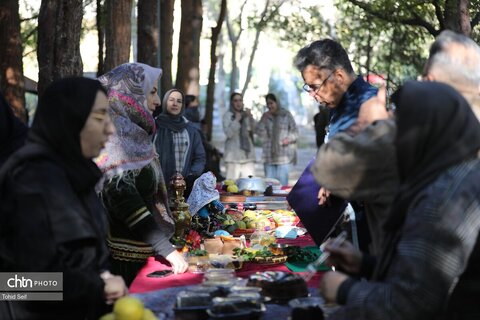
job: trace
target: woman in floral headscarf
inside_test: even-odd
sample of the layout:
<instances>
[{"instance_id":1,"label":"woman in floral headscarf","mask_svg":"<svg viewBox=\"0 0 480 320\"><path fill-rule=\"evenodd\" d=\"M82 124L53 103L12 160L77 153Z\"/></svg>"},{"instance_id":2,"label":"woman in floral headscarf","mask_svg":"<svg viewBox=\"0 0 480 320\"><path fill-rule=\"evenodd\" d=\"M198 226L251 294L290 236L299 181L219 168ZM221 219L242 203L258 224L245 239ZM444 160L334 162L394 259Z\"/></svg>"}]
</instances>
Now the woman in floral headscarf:
<instances>
[{"instance_id":1,"label":"woman in floral headscarf","mask_svg":"<svg viewBox=\"0 0 480 320\"><path fill-rule=\"evenodd\" d=\"M98 78L107 90L110 106L110 115L117 131L107 143L104 153L96 160L105 175L102 193L103 200L109 215L110 228L108 238L108 245L111 251L112 270L123 276L127 284L131 283L150 255L162 255L171 263L175 273L185 272L188 265L181 254L174 250L169 240L174 232L174 224L168 204L165 182L152 139L156 129L152 113L161 104L157 92L157 82L162 70L138 63L126 63Z\"/></svg>"}]
</instances>

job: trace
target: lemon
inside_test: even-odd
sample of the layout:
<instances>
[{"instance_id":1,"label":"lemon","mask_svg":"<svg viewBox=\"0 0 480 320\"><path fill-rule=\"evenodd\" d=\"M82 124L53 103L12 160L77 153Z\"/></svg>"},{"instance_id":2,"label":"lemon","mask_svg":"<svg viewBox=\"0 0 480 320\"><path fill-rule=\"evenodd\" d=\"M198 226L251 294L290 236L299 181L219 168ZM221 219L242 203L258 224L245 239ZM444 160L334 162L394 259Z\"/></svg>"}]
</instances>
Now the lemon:
<instances>
[{"instance_id":1,"label":"lemon","mask_svg":"<svg viewBox=\"0 0 480 320\"><path fill-rule=\"evenodd\" d=\"M237 186L233 184L234 185L229 185L227 188L227 192L234 193L238 193L238 188Z\"/></svg>"},{"instance_id":2,"label":"lemon","mask_svg":"<svg viewBox=\"0 0 480 320\"><path fill-rule=\"evenodd\" d=\"M113 312L111 313L106 314L99 318L99 320L115 320L115 316Z\"/></svg>"},{"instance_id":3,"label":"lemon","mask_svg":"<svg viewBox=\"0 0 480 320\"><path fill-rule=\"evenodd\" d=\"M142 320L156 320L158 319L153 312L149 309L145 309L144 312L144 314Z\"/></svg>"},{"instance_id":4,"label":"lemon","mask_svg":"<svg viewBox=\"0 0 480 320\"><path fill-rule=\"evenodd\" d=\"M222 183L224 183L224 185L230 186L228 185L233 185L236 183L232 180L226 180Z\"/></svg>"},{"instance_id":5,"label":"lemon","mask_svg":"<svg viewBox=\"0 0 480 320\"><path fill-rule=\"evenodd\" d=\"M254 221L250 221L246 223L246 227L249 229L255 229L256 227L256 222Z\"/></svg>"},{"instance_id":6,"label":"lemon","mask_svg":"<svg viewBox=\"0 0 480 320\"><path fill-rule=\"evenodd\" d=\"M248 210L244 212L244 219L247 218L251 219L255 219L257 215L255 211L249 210Z\"/></svg>"},{"instance_id":7,"label":"lemon","mask_svg":"<svg viewBox=\"0 0 480 320\"><path fill-rule=\"evenodd\" d=\"M115 315L115 320L142 320L144 313L144 306L142 302L138 299L130 296L126 296L121 298L117 300L114 306L113 311Z\"/></svg>"}]
</instances>

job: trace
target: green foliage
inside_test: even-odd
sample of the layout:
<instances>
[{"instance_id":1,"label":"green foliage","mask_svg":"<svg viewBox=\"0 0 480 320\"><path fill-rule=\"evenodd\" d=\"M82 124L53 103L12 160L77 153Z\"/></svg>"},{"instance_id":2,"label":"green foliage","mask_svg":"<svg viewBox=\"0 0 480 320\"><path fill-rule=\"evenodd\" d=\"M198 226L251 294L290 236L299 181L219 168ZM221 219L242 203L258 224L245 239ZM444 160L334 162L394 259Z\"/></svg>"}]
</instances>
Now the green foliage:
<instances>
[{"instance_id":1,"label":"green foliage","mask_svg":"<svg viewBox=\"0 0 480 320\"><path fill-rule=\"evenodd\" d=\"M241 257L244 262L245 260L245 262L254 260L255 257L269 257L273 256L273 253L267 248L269 247L263 247L261 250L255 251L238 248L234 248L233 251L234 256Z\"/></svg>"},{"instance_id":2,"label":"green foliage","mask_svg":"<svg viewBox=\"0 0 480 320\"><path fill-rule=\"evenodd\" d=\"M208 252L205 250L198 249L194 249L189 252L190 255L195 256L208 256Z\"/></svg>"},{"instance_id":3,"label":"green foliage","mask_svg":"<svg viewBox=\"0 0 480 320\"><path fill-rule=\"evenodd\" d=\"M332 32L331 27L322 15L320 9L315 6L309 7L295 6L297 7L292 7L289 15L278 14L272 18L269 25L269 29L285 47L290 48L295 52L307 44L321 38L328 37Z\"/></svg>"},{"instance_id":4,"label":"green foliage","mask_svg":"<svg viewBox=\"0 0 480 320\"><path fill-rule=\"evenodd\" d=\"M361 74L372 73L388 78L388 87L392 89L408 79L414 79L422 73L423 66L428 56L428 49L437 34L449 25L456 13L450 8L445 8L446 0L430 0L426 1L412 0L399 1L395 0L335 0L335 6L337 10L334 26L330 25L323 13L321 6L302 6L300 1L288 15L280 14L273 17L268 27L286 47L291 48L294 53L306 44L321 38L332 37L339 41L347 50L357 72ZM471 35L474 40L480 40L480 28L475 18L479 19L480 0L470 0L469 13L474 27ZM271 78L270 91L282 95L281 88Z\"/></svg>"},{"instance_id":5,"label":"green foliage","mask_svg":"<svg viewBox=\"0 0 480 320\"><path fill-rule=\"evenodd\" d=\"M306 263L312 262L318 259L320 253L315 251L319 250L316 248L317 250L312 250L309 248L304 248L297 246L293 246L291 247L287 247L284 251L288 258L287 259L288 262L308 262Z\"/></svg>"},{"instance_id":6,"label":"green foliage","mask_svg":"<svg viewBox=\"0 0 480 320\"><path fill-rule=\"evenodd\" d=\"M354 49L350 45L350 51L361 71L366 72L364 57L368 46L366 40L370 36L371 52L370 70L389 75L389 80L394 87L408 78L416 78L422 71L424 63L428 56L428 49L435 36L445 29L450 28L454 29L458 22L457 1L433 0L424 1L412 0L401 1L387 0L376 0L372 1L360 0L336 0L337 7L342 14L337 24L338 37L342 43L355 43ZM478 42L480 38L480 28L478 24L480 17L480 0L469 0L469 16L473 29L470 37ZM446 7L449 2L452 7Z\"/></svg>"},{"instance_id":7,"label":"green foliage","mask_svg":"<svg viewBox=\"0 0 480 320\"><path fill-rule=\"evenodd\" d=\"M340 1L336 3L341 14L336 22L336 35L338 39L347 50L352 61L357 68L357 72L362 74L371 73L383 75L389 79L388 87L396 87L406 79L416 78L421 72L425 61L428 55L428 46L434 38L424 28L414 27L383 20L346 1ZM386 6L388 2L392 3L394 1L375 1L372 4L376 9L390 11ZM394 7L398 9L406 4L399 4L395 2ZM384 2L382 7L379 3Z\"/></svg>"}]
</instances>

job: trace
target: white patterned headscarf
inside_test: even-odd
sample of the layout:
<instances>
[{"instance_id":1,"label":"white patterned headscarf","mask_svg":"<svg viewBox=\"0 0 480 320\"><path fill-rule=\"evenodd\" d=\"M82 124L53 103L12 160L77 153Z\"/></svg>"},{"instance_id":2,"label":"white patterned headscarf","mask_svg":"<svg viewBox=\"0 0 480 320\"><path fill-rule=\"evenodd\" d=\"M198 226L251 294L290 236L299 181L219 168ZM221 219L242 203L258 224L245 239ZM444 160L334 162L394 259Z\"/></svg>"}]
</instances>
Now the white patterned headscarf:
<instances>
[{"instance_id":1,"label":"white patterned headscarf","mask_svg":"<svg viewBox=\"0 0 480 320\"><path fill-rule=\"evenodd\" d=\"M187 201L190 208L190 212L192 216L196 214L199 210L209 203L215 200L219 200L219 193L216 189L216 178L214 174L210 171L203 174L197 179L195 181L193 186L192 191Z\"/></svg>"},{"instance_id":2,"label":"white patterned headscarf","mask_svg":"<svg viewBox=\"0 0 480 320\"><path fill-rule=\"evenodd\" d=\"M115 126L116 133L111 136L100 156L95 160L107 180L118 174L130 170L141 169L152 161L156 155L154 145L151 138L156 130L155 122L148 109L147 100L147 95L152 89L162 73L161 69L138 63L125 63L98 78L108 92L110 116Z\"/></svg>"}]
</instances>

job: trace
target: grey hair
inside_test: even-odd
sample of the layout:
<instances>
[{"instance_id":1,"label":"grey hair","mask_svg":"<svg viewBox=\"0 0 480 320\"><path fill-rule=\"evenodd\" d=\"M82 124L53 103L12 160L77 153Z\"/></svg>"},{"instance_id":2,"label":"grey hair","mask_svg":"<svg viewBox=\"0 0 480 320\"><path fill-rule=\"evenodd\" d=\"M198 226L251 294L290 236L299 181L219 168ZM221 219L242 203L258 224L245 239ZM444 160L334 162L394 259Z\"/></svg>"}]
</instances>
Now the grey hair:
<instances>
[{"instance_id":1,"label":"grey hair","mask_svg":"<svg viewBox=\"0 0 480 320\"><path fill-rule=\"evenodd\" d=\"M424 75L428 75L434 68L439 71L448 78L448 82L453 85L460 84L471 86L480 86L480 47L473 40L466 36L449 30L445 30L439 35L430 47L430 54L424 70ZM457 47L461 47L462 50L455 50L452 44Z\"/></svg>"},{"instance_id":2,"label":"grey hair","mask_svg":"<svg viewBox=\"0 0 480 320\"><path fill-rule=\"evenodd\" d=\"M299 50L294 60L294 63L297 69L301 72L309 65L315 66L321 69L326 68L324 69L334 70L340 68L344 69L348 74L354 74L352 66L347 53L340 43L331 39L323 39L321 40L315 41Z\"/></svg>"}]
</instances>

